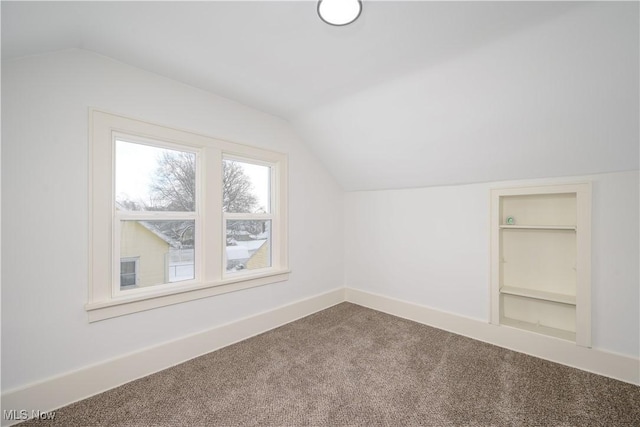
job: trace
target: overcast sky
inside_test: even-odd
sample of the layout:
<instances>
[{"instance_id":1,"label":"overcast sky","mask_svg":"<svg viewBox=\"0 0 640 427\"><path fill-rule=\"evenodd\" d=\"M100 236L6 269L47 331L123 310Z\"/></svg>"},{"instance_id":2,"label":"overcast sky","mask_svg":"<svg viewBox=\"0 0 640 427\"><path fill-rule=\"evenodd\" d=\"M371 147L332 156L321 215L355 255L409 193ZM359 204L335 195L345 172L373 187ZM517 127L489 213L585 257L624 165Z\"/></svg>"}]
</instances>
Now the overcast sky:
<instances>
[{"instance_id":1,"label":"overcast sky","mask_svg":"<svg viewBox=\"0 0 640 427\"><path fill-rule=\"evenodd\" d=\"M158 160L164 150L173 151L168 149L116 140L116 172L115 193L118 200L125 199L149 202L149 188L151 184L153 175L158 165ZM259 206L267 208L268 204L269 184L269 168L264 166L245 163L240 163L253 185L253 192L257 199Z\"/></svg>"}]
</instances>

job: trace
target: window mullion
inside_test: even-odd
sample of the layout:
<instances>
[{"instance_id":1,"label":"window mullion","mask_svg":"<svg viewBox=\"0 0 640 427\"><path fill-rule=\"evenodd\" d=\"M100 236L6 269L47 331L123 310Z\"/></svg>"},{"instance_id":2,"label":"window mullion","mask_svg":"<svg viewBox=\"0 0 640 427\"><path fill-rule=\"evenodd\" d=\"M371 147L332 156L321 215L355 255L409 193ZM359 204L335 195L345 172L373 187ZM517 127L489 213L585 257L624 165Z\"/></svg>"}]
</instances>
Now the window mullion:
<instances>
[{"instance_id":1,"label":"window mullion","mask_svg":"<svg viewBox=\"0 0 640 427\"><path fill-rule=\"evenodd\" d=\"M224 213L224 219L233 220L274 220L274 215L269 213L258 213L254 214L248 213Z\"/></svg>"},{"instance_id":2,"label":"window mullion","mask_svg":"<svg viewBox=\"0 0 640 427\"><path fill-rule=\"evenodd\" d=\"M223 257L224 251L221 202L222 198L222 151L212 147L206 147L203 151L203 165L201 173L202 211L202 260L211 260L203 266L204 281L209 283L221 280L224 270Z\"/></svg>"},{"instance_id":3,"label":"window mullion","mask_svg":"<svg viewBox=\"0 0 640 427\"><path fill-rule=\"evenodd\" d=\"M198 212L170 212L160 211L156 212L142 211L116 211L114 215L115 219L120 220L134 220L143 221L166 220L195 220L198 216Z\"/></svg>"}]
</instances>

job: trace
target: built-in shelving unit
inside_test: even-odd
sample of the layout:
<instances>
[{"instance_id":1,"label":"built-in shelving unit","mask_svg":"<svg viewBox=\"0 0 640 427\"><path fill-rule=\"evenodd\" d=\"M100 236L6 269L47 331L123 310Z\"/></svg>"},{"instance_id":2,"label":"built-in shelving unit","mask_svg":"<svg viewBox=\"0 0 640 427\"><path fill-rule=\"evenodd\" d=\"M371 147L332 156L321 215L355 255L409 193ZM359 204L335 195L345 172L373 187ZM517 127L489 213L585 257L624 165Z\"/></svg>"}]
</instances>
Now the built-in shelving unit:
<instances>
[{"instance_id":1,"label":"built-in shelving unit","mask_svg":"<svg viewBox=\"0 0 640 427\"><path fill-rule=\"evenodd\" d=\"M492 304L491 319L494 324L513 327L575 342L580 345L589 347L591 343L590 284L590 237L591 185L584 184L498 189L492 190L491 232L492 236Z\"/></svg>"}]
</instances>

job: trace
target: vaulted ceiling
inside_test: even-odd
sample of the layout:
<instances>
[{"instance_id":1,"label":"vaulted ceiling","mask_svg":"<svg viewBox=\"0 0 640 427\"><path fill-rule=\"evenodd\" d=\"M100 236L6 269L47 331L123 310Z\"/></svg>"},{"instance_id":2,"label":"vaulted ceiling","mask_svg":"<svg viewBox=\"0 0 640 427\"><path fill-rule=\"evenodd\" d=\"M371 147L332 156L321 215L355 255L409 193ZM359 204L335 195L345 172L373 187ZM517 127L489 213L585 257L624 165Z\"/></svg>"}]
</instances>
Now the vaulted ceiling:
<instances>
[{"instance_id":1,"label":"vaulted ceiling","mask_svg":"<svg viewBox=\"0 0 640 427\"><path fill-rule=\"evenodd\" d=\"M315 1L259 2L2 2L2 60L70 48L82 48L244 103L288 120L346 190L379 189L593 173L637 169L639 132L638 4L603 2L402 2L365 1L361 19L346 27L330 27L317 18Z\"/></svg>"}]
</instances>

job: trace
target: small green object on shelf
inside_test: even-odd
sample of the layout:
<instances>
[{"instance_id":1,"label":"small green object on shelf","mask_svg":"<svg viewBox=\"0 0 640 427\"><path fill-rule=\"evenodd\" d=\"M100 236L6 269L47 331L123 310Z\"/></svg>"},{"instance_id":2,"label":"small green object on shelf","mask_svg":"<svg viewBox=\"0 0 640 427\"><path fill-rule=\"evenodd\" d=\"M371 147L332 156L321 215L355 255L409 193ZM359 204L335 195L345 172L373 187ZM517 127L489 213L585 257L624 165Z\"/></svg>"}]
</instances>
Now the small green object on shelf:
<instances>
[{"instance_id":1,"label":"small green object on shelf","mask_svg":"<svg viewBox=\"0 0 640 427\"><path fill-rule=\"evenodd\" d=\"M510 216L506 218L506 224L509 225L514 225L515 223L514 217Z\"/></svg>"}]
</instances>

